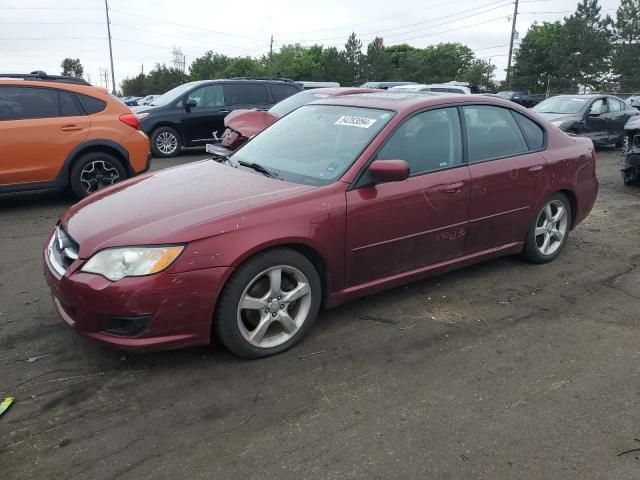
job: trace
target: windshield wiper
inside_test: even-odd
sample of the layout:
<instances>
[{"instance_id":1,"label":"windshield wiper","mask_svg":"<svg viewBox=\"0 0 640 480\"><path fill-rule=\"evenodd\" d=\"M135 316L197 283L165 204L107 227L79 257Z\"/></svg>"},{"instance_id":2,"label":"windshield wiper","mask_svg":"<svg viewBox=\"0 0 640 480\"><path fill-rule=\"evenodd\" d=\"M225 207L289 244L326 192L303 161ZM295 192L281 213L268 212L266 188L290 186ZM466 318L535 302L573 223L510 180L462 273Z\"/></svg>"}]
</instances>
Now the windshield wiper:
<instances>
[{"instance_id":1,"label":"windshield wiper","mask_svg":"<svg viewBox=\"0 0 640 480\"><path fill-rule=\"evenodd\" d=\"M241 161L237 161L239 165L250 168L271 178L278 178L279 176L278 174L257 163Z\"/></svg>"}]
</instances>

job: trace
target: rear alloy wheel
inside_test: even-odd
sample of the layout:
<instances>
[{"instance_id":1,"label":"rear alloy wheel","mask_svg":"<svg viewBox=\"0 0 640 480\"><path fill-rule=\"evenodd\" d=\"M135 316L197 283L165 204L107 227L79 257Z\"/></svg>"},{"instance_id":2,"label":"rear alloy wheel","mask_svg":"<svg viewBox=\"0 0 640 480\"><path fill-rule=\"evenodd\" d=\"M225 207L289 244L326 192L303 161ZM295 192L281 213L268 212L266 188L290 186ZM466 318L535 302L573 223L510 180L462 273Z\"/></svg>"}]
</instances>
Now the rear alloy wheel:
<instances>
[{"instance_id":1,"label":"rear alloy wheel","mask_svg":"<svg viewBox=\"0 0 640 480\"><path fill-rule=\"evenodd\" d=\"M82 198L103 188L114 184L127 178L125 170L121 162L112 155L100 152L86 154L73 164L70 176L70 185L73 192L77 197Z\"/></svg>"},{"instance_id":2,"label":"rear alloy wheel","mask_svg":"<svg viewBox=\"0 0 640 480\"><path fill-rule=\"evenodd\" d=\"M177 131L170 127L160 127L153 132L151 140L151 145L154 156L163 158L175 156L179 154L181 147L181 142L180 137Z\"/></svg>"},{"instance_id":3,"label":"rear alloy wheel","mask_svg":"<svg viewBox=\"0 0 640 480\"><path fill-rule=\"evenodd\" d=\"M289 348L302 339L316 318L320 304L321 289L319 276L313 264L305 257L296 251L288 249L274 249L257 255L249 260L237 270L228 282L220 296L214 324L215 335L230 351L244 358L259 358L279 353Z\"/></svg>"},{"instance_id":4,"label":"rear alloy wheel","mask_svg":"<svg viewBox=\"0 0 640 480\"><path fill-rule=\"evenodd\" d=\"M527 236L524 252L527 259L535 263L545 263L551 261L558 255L565 244L568 238L571 222L572 214L570 205L566 196L560 193L556 193L547 200L530 226Z\"/></svg>"}]
</instances>

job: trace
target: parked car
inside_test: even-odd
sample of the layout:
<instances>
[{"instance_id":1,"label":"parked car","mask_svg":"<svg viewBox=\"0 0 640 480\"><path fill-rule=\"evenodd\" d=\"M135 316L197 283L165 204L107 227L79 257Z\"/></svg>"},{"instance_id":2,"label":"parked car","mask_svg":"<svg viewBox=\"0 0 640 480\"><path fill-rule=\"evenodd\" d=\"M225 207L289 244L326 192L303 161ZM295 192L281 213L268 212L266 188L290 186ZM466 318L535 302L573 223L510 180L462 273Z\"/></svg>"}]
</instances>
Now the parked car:
<instances>
[{"instance_id":1,"label":"parked car","mask_svg":"<svg viewBox=\"0 0 640 480\"><path fill-rule=\"evenodd\" d=\"M360 87L364 88L381 89L385 90L389 89L393 87L405 85L414 85L418 83L414 82L406 82L402 81L394 82L390 82L384 81L386 82L367 82Z\"/></svg>"},{"instance_id":2,"label":"parked car","mask_svg":"<svg viewBox=\"0 0 640 480\"><path fill-rule=\"evenodd\" d=\"M626 103L632 107L638 110L640 110L640 96L635 95L637 96L632 96L628 98L627 97Z\"/></svg>"},{"instance_id":3,"label":"parked car","mask_svg":"<svg viewBox=\"0 0 640 480\"><path fill-rule=\"evenodd\" d=\"M625 185L632 186L640 186L640 116L635 116L630 118L625 126L625 138L623 154L623 167L621 171Z\"/></svg>"},{"instance_id":4,"label":"parked car","mask_svg":"<svg viewBox=\"0 0 640 480\"><path fill-rule=\"evenodd\" d=\"M592 94L594 95L562 95L551 97L533 107L533 110L559 128L566 132L589 137L597 145L606 145L613 144L620 149L623 145L625 135L624 127L629 118L640 113L618 98L613 96Z\"/></svg>"},{"instance_id":5,"label":"parked car","mask_svg":"<svg viewBox=\"0 0 640 480\"><path fill-rule=\"evenodd\" d=\"M390 91L395 91L428 92L450 93L455 94L472 94L470 87L460 85L440 84L416 84L414 85L402 85L389 88Z\"/></svg>"},{"instance_id":6,"label":"parked car","mask_svg":"<svg viewBox=\"0 0 640 480\"><path fill-rule=\"evenodd\" d=\"M521 105L527 108L532 108L546 98L544 95L532 95L527 92L521 91L501 91L496 94L498 97L506 99Z\"/></svg>"},{"instance_id":7,"label":"parked car","mask_svg":"<svg viewBox=\"0 0 640 480\"><path fill-rule=\"evenodd\" d=\"M149 105L157 98L161 96L159 95L148 95L137 101L139 107L140 106L144 106Z\"/></svg>"},{"instance_id":8,"label":"parked car","mask_svg":"<svg viewBox=\"0 0 640 480\"><path fill-rule=\"evenodd\" d=\"M282 117L301 106L316 100L328 97L377 92L381 90L355 87L340 87L338 88L321 88L300 92L278 103L266 111L262 110L236 110L230 113L224 120L225 128L220 144L207 144L207 151L215 155L227 155L241 146L254 136Z\"/></svg>"},{"instance_id":9,"label":"parked car","mask_svg":"<svg viewBox=\"0 0 640 480\"><path fill-rule=\"evenodd\" d=\"M156 157L170 157L179 154L182 147L202 147L216 139L224 130L224 119L228 113L236 109L268 109L276 103L303 90L301 85L290 80L276 79L239 79L207 80L191 82L178 86L156 99L149 105L136 111L142 130L150 136L152 152Z\"/></svg>"},{"instance_id":10,"label":"parked car","mask_svg":"<svg viewBox=\"0 0 640 480\"><path fill-rule=\"evenodd\" d=\"M309 331L321 305L328 308L451 269L498 256L521 253L533 263L546 263L558 257L572 229L587 216L596 199L595 150L589 138L571 137L512 102L480 96L418 95L383 93L330 97L298 108L262 132L226 160L208 160L162 171L109 188L71 207L49 236L44 250L45 272L57 311L67 324L89 338L126 350L157 350L209 343L212 335L236 354L250 359L280 353L297 343Z\"/></svg>"},{"instance_id":11,"label":"parked car","mask_svg":"<svg viewBox=\"0 0 640 480\"><path fill-rule=\"evenodd\" d=\"M142 99L144 97L137 97L133 96L135 97L130 97L123 100L123 102L125 105L133 107L134 106L138 106L138 101Z\"/></svg>"},{"instance_id":12,"label":"parked car","mask_svg":"<svg viewBox=\"0 0 640 480\"><path fill-rule=\"evenodd\" d=\"M304 90L308 90L322 88L337 88L341 85L337 82L327 82L307 81L298 82L303 86Z\"/></svg>"},{"instance_id":13,"label":"parked car","mask_svg":"<svg viewBox=\"0 0 640 480\"><path fill-rule=\"evenodd\" d=\"M105 89L91 86L86 81L74 77L50 76L43 72L34 72L30 74L0 74L0 127L3 132L0 141L0 193L62 187L69 187L79 197L83 197L99 189L146 171L150 163L149 139L140 129L136 116L116 98L109 95Z\"/></svg>"}]
</instances>

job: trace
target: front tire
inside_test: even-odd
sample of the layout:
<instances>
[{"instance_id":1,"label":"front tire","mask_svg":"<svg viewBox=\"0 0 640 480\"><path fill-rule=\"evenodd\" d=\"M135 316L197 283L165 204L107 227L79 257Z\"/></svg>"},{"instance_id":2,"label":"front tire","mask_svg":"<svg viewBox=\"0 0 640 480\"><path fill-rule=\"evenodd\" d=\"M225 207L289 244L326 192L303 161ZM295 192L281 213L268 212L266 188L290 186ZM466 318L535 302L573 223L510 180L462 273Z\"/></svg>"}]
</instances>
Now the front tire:
<instances>
[{"instance_id":1,"label":"front tire","mask_svg":"<svg viewBox=\"0 0 640 480\"><path fill-rule=\"evenodd\" d=\"M127 178L126 171L124 167L120 161L112 155L101 152L92 152L81 157L73 164L70 175L70 187L74 194L79 198L83 198L107 186L114 184Z\"/></svg>"},{"instance_id":2,"label":"front tire","mask_svg":"<svg viewBox=\"0 0 640 480\"><path fill-rule=\"evenodd\" d=\"M555 193L547 199L532 221L528 230L523 253L527 260L538 264L550 262L559 255L568 238L572 219L571 205L565 194Z\"/></svg>"},{"instance_id":3,"label":"front tire","mask_svg":"<svg viewBox=\"0 0 640 480\"><path fill-rule=\"evenodd\" d=\"M160 127L152 132L151 139L151 147L154 157L164 158L173 157L179 154L181 150L182 144L181 138L178 132L174 128L168 127Z\"/></svg>"},{"instance_id":4,"label":"front tire","mask_svg":"<svg viewBox=\"0 0 640 480\"><path fill-rule=\"evenodd\" d=\"M218 301L213 327L216 338L232 352L240 357L252 359L270 356L285 351L300 341L306 334L316 319L320 307L322 290L319 274L311 261L297 251L286 248L276 248L258 254L248 260L235 271L223 289Z\"/></svg>"}]
</instances>

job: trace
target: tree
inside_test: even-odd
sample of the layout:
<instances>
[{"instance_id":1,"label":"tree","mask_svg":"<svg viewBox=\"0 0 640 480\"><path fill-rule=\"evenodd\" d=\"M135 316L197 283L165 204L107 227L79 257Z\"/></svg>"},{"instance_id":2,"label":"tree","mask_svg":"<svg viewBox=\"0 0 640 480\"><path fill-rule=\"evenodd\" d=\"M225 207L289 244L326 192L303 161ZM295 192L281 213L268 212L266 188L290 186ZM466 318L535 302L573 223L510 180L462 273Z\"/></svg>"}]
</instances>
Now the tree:
<instances>
[{"instance_id":1,"label":"tree","mask_svg":"<svg viewBox=\"0 0 640 480\"><path fill-rule=\"evenodd\" d=\"M125 96L133 96L140 97L146 95L145 82L145 75L141 73L137 76L133 78L128 78L122 81L121 86L122 94Z\"/></svg>"},{"instance_id":2,"label":"tree","mask_svg":"<svg viewBox=\"0 0 640 480\"><path fill-rule=\"evenodd\" d=\"M468 47L459 43L441 43L435 46L430 46L424 49L419 52L419 77L424 81L431 83L439 83L458 80L471 68L474 57L473 51Z\"/></svg>"},{"instance_id":3,"label":"tree","mask_svg":"<svg viewBox=\"0 0 640 480\"><path fill-rule=\"evenodd\" d=\"M148 75L141 74L131 79L125 79L121 85L123 95L142 96L152 94L162 94L173 88L187 82L188 78L187 74L180 69L169 67L163 64L156 64L156 66L150 71Z\"/></svg>"},{"instance_id":4,"label":"tree","mask_svg":"<svg viewBox=\"0 0 640 480\"><path fill-rule=\"evenodd\" d=\"M383 38L377 37L368 44L365 62L364 79L370 81L384 81L388 79L391 69L391 62L384 45Z\"/></svg>"},{"instance_id":5,"label":"tree","mask_svg":"<svg viewBox=\"0 0 640 480\"><path fill-rule=\"evenodd\" d=\"M344 56L348 70L348 76L346 84L356 86L362 84L365 64L365 58L362 52L362 44L354 32L349 37L345 45Z\"/></svg>"},{"instance_id":6,"label":"tree","mask_svg":"<svg viewBox=\"0 0 640 480\"><path fill-rule=\"evenodd\" d=\"M472 61L468 70L460 77L474 86L483 87L485 86L490 89L493 87L492 80L493 74L496 68L493 64L486 60L480 59L476 59Z\"/></svg>"},{"instance_id":7,"label":"tree","mask_svg":"<svg viewBox=\"0 0 640 480\"><path fill-rule=\"evenodd\" d=\"M228 68L232 59L224 55L208 51L202 56L195 59L190 67L190 78L193 80L203 80L223 78L225 70Z\"/></svg>"},{"instance_id":8,"label":"tree","mask_svg":"<svg viewBox=\"0 0 640 480\"><path fill-rule=\"evenodd\" d=\"M514 57L513 74L511 80L512 86L517 89L528 90L535 93L545 93L549 80L554 79L554 85L559 85L560 65L563 59L557 56L555 45L559 43L562 36L564 28L560 22L544 23L540 24L534 23L523 38L519 48L516 52Z\"/></svg>"},{"instance_id":9,"label":"tree","mask_svg":"<svg viewBox=\"0 0 640 480\"><path fill-rule=\"evenodd\" d=\"M67 76L71 76L81 78L83 75L84 70L82 65L79 59L65 58L61 63L62 70L61 75Z\"/></svg>"},{"instance_id":10,"label":"tree","mask_svg":"<svg viewBox=\"0 0 640 480\"><path fill-rule=\"evenodd\" d=\"M388 55L391 66L391 72L388 79L392 81L416 81L420 80L418 72L420 58L419 56L420 50L407 44L401 44L385 48Z\"/></svg>"},{"instance_id":11,"label":"tree","mask_svg":"<svg viewBox=\"0 0 640 480\"><path fill-rule=\"evenodd\" d=\"M616 15L616 46L612 61L615 78L618 81L620 89L624 92L635 92L640 91L640 51L640 0L622 0Z\"/></svg>"},{"instance_id":12,"label":"tree","mask_svg":"<svg viewBox=\"0 0 640 480\"><path fill-rule=\"evenodd\" d=\"M608 16L602 17L598 0L583 0L578 5L575 13L569 17L565 21L559 41L551 52L559 64L559 78L568 86L573 89L597 89L606 82L609 75L612 49L612 19Z\"/></svg>"}]
</instances>

